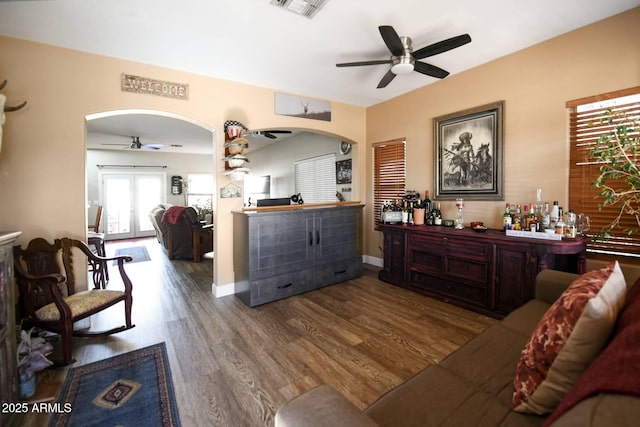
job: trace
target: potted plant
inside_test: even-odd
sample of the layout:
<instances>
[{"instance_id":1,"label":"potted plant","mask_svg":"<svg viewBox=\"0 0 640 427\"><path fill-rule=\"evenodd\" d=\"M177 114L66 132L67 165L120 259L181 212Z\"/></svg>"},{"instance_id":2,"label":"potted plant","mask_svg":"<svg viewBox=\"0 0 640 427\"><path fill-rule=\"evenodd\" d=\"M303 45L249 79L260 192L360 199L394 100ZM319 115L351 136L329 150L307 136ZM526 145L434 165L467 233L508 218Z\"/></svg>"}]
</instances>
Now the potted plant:
<instances>
[{"instance_id":1,"label":"potted plant","mask_svg":"<svg viewBox=\"0 0 640 427\"><path fill-rule=\"evenodd\" d=\"M53 364L46 356L52 352L53 348L51 344L41 337L33 336L34 327L28 331L20 330L20 338L17 349L18 371L20 379L20 388L22 397L25 398L31 397L35 392L35 387L36 383L35 372L45 369Z\"/></svg>"},{"instance_id":2,"label":"potted plant","mask_svg":"<svg viewBox=\"0 0 640 427\"><path fill-rule=\"evenodd\" d=\"M617 113L610 109L605 112L605 117L601 120L612 128L609 132L599 136L598 142L591 151L591 157L600 163L599 173L592 185L601 192L596 197L604 199L600 207L608 205L618 207L618 215L599 233L601 237L609 237L615 228L621 228L625 234L630 235L640 232L640 122L638 118L629 116L623 113ZM627 214L636 220L631 225L623 226L619 223Z\"/></svg>"}]
</instances>

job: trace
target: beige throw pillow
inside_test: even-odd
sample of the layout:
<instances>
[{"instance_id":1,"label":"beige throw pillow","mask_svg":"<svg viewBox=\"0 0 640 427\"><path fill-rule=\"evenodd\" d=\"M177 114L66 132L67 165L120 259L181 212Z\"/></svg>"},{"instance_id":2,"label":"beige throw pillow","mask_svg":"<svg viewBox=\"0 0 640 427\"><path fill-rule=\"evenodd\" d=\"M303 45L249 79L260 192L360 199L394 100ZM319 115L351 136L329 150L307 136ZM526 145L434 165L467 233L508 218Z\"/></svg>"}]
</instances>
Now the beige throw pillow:
<instances>
[{"instance_id":1,"label":"beige throw pillow","mask_svg":"<svg viewBox=\"0 0 640 427\"><path fill-rule=\"evenodd\" d=\"M543 316L534 330L530 339L523 350L516 371L514 386L513 406L516 411L538 414L546 414L552 412L564 396L599 353L609 338L618 314L624 304L626 293L626 283L617 261L607 267L586 273L573 282Z\"/></svg>"}]
</instances>

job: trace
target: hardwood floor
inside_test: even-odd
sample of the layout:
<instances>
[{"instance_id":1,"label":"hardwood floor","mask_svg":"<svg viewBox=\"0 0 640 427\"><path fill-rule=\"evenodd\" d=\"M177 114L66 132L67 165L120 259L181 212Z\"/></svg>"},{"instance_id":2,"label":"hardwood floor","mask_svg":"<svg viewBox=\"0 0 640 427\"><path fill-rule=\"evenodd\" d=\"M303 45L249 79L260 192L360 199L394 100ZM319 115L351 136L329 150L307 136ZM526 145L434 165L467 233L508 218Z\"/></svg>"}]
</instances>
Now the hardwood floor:
<instances>
[{"instance_id":1,"label":"hardwood floor","mask_svg":"<svg viewBox=\"0 0 640 427\"><path fill-rule=\"evenodd\" d=\"M360 408L366 407L388 390L401 383L429 364L436 363L474 336L497 321L381 282L374 267L366 266L364 277L255 308L248 308L235 296L214 299L211 290L212 262L169 261L155 239L107 244L107 254L113 254L118 247L146 244L152 261L127 264L126 269L134 284L133 318L136 328L110 337L98 339L74 339L74 355L77 366L160 342L166 341L182 426L272 426L275 412L282 404L314 386L325 383L332 385ZM95 328L123 321L123 308L117 305L94 321ZM66 369L60 368L40 372L39 384L63 380ZM47 415L27 415L22 424L28 426L46 425ZM111 286L117 285L113 273Z\"/></svg>"}]
</instances>

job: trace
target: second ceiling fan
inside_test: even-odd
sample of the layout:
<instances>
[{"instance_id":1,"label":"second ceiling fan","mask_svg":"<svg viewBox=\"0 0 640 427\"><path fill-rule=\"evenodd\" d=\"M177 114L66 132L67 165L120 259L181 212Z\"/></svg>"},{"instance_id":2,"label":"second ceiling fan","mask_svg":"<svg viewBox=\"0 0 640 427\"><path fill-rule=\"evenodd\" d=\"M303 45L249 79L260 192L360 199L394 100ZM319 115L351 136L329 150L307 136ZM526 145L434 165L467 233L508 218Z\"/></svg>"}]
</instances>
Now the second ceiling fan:
<instances>
[{"instance_id":1,"label":"second ceiling fan","mask_svg":"<svg viewBox=\"0 0 640 427\"><path fill-rule=\"evenodd\" d=\"M467 34L456 36L427 46L413 52L411 37L399 36L392 26L379 26L380 33L384 41L391 53L391 58L384 60L376 60L342 63L336 64L337 67L365 66L370 65L390 64L391 68L387 72L380 81L377 88L384 88L399 74L407 74L414 71L433 77L442 79L449 75L449 72L433 65L418 60L454 49L471 42L471 37Z\"/></svg>"}]
</instances>

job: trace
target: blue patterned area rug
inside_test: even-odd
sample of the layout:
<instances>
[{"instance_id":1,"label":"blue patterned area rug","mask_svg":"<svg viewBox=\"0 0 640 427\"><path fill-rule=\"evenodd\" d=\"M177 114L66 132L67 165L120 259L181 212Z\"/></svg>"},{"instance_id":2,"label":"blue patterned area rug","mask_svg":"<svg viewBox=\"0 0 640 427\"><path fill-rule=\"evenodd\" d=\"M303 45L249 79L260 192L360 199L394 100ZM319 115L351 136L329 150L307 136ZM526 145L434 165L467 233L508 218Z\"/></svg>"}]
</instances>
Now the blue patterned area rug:
<instances>
[{"instance_id":1,"label":"blue patterned area rug","mask_svg":"<svg viewBox=\"0 0 640 427\"><path fill-rule=\"evenodd\" d=\"M179 418L165 344L164 342L69 370L57 401L60 407L70 407L69 413L55 413L50 420L49 427L76 426L133 426L137 427L180 426Z\"/></svg>"}]
</instances>

